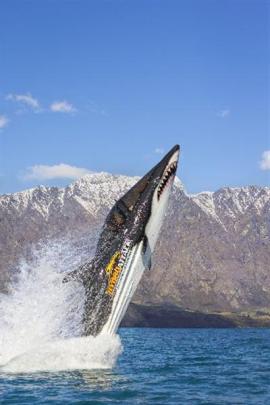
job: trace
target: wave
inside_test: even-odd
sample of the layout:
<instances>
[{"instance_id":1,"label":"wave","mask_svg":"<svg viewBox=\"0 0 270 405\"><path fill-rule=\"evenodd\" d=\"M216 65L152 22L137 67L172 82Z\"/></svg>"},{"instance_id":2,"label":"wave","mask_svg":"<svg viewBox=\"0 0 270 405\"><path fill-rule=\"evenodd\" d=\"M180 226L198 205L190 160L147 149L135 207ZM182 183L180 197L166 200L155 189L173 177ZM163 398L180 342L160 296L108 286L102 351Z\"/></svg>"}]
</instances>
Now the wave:
<instances>
[{"instance_id":1,"label":"wave","mask_svg":"<svg viewBox=\"0 0 270 405\"><path fill-rule=\"evenodd\" d=\"M78 283L62 283L63 272L72 270L80 263L81 259L73 245L66 241L58 241L36 249L30 261L21 262L19 270L11 284L9 294L0 294L0 371L12 372L57 371L61 370L80 369L109 368L113 367L122 349L119 336L103 335L96 337L81 337L84 296L84 288Z\"/></svg>"}]
</instances>

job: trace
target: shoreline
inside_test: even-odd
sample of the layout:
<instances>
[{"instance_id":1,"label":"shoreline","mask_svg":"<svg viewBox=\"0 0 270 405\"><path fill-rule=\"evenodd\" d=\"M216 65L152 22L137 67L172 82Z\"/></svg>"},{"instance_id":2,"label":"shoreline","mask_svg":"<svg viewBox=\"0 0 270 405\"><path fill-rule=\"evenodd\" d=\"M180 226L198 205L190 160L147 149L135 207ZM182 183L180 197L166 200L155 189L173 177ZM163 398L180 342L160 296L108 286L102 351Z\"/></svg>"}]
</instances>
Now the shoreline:
<instances>
[{"instance_id":1,"label":"shoreline","mask_svg":"<svg viewBox=\"0 0 270 405\"><path fill-rule=\"evenodd\" d=\"M120 327L139 327L162 328L247 328L251 327L266 328L270 327L270 310L264 309L234 312L216 312L208 313L186 310L177 306L169 305L144 305L131 303Z\"/></svg>"}]
</instances>

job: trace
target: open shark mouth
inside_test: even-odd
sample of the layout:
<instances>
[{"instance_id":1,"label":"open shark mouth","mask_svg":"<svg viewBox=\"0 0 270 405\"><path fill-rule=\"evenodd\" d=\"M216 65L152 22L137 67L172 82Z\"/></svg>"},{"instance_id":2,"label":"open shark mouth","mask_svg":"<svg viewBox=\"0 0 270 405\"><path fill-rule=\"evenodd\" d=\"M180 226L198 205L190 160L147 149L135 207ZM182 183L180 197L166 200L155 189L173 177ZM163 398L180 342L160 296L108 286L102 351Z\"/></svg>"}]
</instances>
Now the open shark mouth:
<instances>
[{"instance_id":1,"label":"open shark mouth","mask_svg":"<svg viewBox=\"0 0 270 405\"><path fill-rule=\"evenodd\" d=\"M175 161L168 166L164 172L161 180L160 181L157 192L158 200L159 200L170 178L176 173L177 167L177 162Z\"/></svg>"}]
</instances>

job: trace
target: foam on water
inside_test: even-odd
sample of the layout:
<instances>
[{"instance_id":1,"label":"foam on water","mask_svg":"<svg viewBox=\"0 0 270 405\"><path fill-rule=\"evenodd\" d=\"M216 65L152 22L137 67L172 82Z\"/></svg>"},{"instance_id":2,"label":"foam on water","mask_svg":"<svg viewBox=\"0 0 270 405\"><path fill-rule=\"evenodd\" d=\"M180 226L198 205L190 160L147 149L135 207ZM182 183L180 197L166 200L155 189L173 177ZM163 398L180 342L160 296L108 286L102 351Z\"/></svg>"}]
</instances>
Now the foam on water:
<instances>
[{"instance_id":1,"label":"foam on water","mask_svg":"<svg viewBox=\"0 0 270 405\"><path fill-rule=\"evenodd\" d=\"M62 243L55 243L38 250L30 263L21 263L18 275L11 286L10 294L0 294L0 366L2 371L11 372L53 371L73 369L112 368L121 350L121 344L118 336L102 335L95 337L81 337L81 321L83 312L84 294L83 287L78 283L62 283L63 271L68 271L76 268L80 260L73 248L66 241Z\"/></svg>"}]
</instances>

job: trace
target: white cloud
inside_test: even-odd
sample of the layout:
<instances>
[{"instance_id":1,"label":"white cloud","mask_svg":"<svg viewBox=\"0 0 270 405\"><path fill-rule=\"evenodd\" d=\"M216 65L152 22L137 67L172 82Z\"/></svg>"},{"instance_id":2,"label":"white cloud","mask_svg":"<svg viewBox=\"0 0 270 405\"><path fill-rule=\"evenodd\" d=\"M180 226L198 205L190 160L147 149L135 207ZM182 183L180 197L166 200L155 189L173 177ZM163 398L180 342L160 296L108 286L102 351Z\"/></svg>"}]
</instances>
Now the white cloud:
<instances>
[{"instance_id":1,"label":"white cloud","mask_svg":"<svg viewBox=\"0 0 270 405\"><path fill-rule=\"evenodd\" d=\"M164 149L159 147L155 148L154 152L157 154L163 154L164 153Z\"/></svg>"},{"instance_id":2,"label":"white cloud","mask_svg":"<svg viewBox=\"0 0 270 405\"><path fill-rule=\"evenodd\" d=\"M5 115L0 115L0 129L4 128L8 124L9 120Z\"/></svg>"},{"instance_id":3,"label":"white cloud","mask_svg":"<svg viewBox=\"0 0 270 405\"><path fill-rule=\"evenodd\" d=\"M221 118L225 118L229 116L230 114L230 109L223 109L217 112L217 116Z\"/></svg>"},{"instance_id":4,"label":"white cloud","mask_svg":"<svg viewBox=\"0 0 270 405\"><path fill-rule=\"evenodd\" d=\"M263 152L262 155L260 163L260 168L263 170L270 170L270 150L267 150Z\"/></svg>"},{"instance_id":5,"label":"white cloud","mask_svg":"<svg viewBox=\"0 0 270 405\"><path fill-rule=\"evenodd\" d=\"M61 163L61 164L49 166L50 165L35 165L28 168L26 173L22 176L23 180L48 180L52 179L61 178L77 179L87 174L92 173L87 169L74 166L71 166L67 164Z\"/></svg>"},{"instance_id":6,"label":"white cloud","mask_svg":"<svg viewBox=\"0 0 270 405\"><path fill-rule=\"evenodd\" d=\"M29 93L25 93L27 94L8 94L6 97L7 101L8 100L14 101L27 106L35 110L39 110L40 109L40 105L39 101L35 98Z\"/></svg>"},{"instance_id":7,"label":"white cloud","mask_svg":"<svg viewBox=\"0 0 270 405\"><path fill-rule=\"evenodd\" d=\"M73 113L77 111L75 107L70 103L64 100L62 101L57 101L53 102L50 106L51 111L55 112L68 113Z\"/></svg>"}]
</instances>

